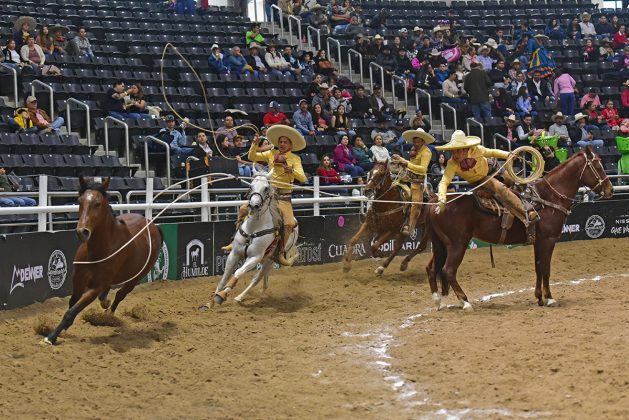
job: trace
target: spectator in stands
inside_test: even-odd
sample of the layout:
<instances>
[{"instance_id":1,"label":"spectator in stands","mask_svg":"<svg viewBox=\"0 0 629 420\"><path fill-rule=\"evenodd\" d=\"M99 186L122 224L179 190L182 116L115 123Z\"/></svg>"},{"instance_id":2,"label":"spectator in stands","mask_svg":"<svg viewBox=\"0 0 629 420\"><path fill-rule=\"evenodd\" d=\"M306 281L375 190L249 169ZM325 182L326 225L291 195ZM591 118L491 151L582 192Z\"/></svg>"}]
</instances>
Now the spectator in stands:
<instances>
[{"instance_id":1,"label":"spectator in stands","mask_svg":"<svg viewBox=\"0 0 629 420\"><path fill-rule=\"evenodd\" d=\"M360 118L365 118L369 117L372 113L370 99L365 93L365 88L361 85L356 86L356 94L352 98L350 102L352 109L352 116Z\"/></svg>"},{"instance_id":2,"label":"spectator in stands","mask_svg":"<svg viewBox=\"0 0 629 420\"><path fill-rule=\"evenodd\" d=\"M447 160L444 153L439 153L437 160L431 165L430 169L431 179L433 187L435 187L439 184L447 166ZM457 178L458 181L458 177Z\"/></svg>"},{"instance_id":3,"label":"spectator in stands","mask_svg":"<svg viewBox=\"0 0 629 420\"><path fill-rule=\"evenodd\" d=\"M388 103L382 94L382 87L379 85L374 85L373 89L373 93L370 99L369 98L371 113L374 115L378 118L378 117L382 116L389 119L392 115L392 111Z\"/></svg>"},{"instance_id":4,"label":"spectator in stands","mask_svg":"<svg viewBox=\"0 0 629 420\"><path fill-rule=\"evenodd\" d=\"M388 145L391 143L395 143L398 138L396 133L392 129L388 128L387 124L387 120L383 117L376 120L378 125L373 129L371 133L371 138L375 141L376 136L382 136L384 145Z\"/></svg>"},{"instance_id":5,"label":"spectator in stands","mask_svg":"<svg viewBox=\"0 0 629 420\"><path fill-rule=\"evenodd\" d=\"M300 75L302 71L301 65L298 59L293 56L293 51L291 46L284 46L284 52L283 57L286 62L290 64L290 72L295 75Z\"/></svg>"},{"instance_id":6,"label":"spectator in stands","mask_svg":"<svg viewBox=\"0 0 629 420\"><path fill-rule=\"evenodd\" d=\"M45 60L44 52L39 45L35 44L35 39L33 36L29 36L26 44L22 46L20 52L21 60L24 65L30 65L34 73L35 73L44 66Z\"/></svg>"},{"instance_id":7,"label":"spectator in stands","mask_svg":"<svg viewBox=\"0 0 629 420\"><path fill-rule=\"evenodd\" d=\"M517 98L518 93L521 87L525 87L527 86L526 77L524 73L519 72L521 73L516 74L516 76L507 87L511 95Z\"/></svg>"},{"instance_id":8,"label":"spectator in stands","mask_svg":"<svg viewBox=\"0 0 629 420\"><path fill-rule=\"evenodd\" d=\"M235 128L234 119L232 115L227 115L224 120L223 125L216 130L216 134L224 134L233 145L234 139L238 134Z\"/></svg>"},{"instance_id":9,"label":"spectator in stands","mask_svg":"<svg viewBox=\"0 0 629 420\"><path fill-rule=\"evenodd\" d=\"M442 55L436 48L433 48L430 53L428 59L428 61L432 66L435 69L439 67L439 65L443 63L447 65L447 61Z\"/></svg>"},{"instance_id":10,"label":"spectator in stands","mask_svg":"<svg viewBox=\"0 0 629 420\"><path fill-rule=\"evenodd\" d=\"M250 162L242 158L248 154L248 148L245 147L244 137L240 135L236 135L233 141L234 147L230 150L232 155L238 163L239 176L250 177L252 176L252 167Z\"/></svg>"},{"instance_id":11,"label":"spectator in stands","mask_svg":"<svg viewBox=\"0 0 629 420\"><path fill-rule=\"evenodd\" d=\"M512 81L515 80L518 73L524 73L521 69L521 64L520 60L516 58L511 63L510 70L509 68L508 75L509 77Z\"/></svg>"},{"instance_id":12,"label":"spectator in stands","mask_svg":"<svg viewBox=\"0 0 629 420\"><path fill-rule=\"evenodd\" d=\"M518 123L516 116L513 114L506 116L504 118L505 125L498 128L497 133L503 136L507 139L510 144L505 144L503 139L498 138L498 144L500 149L507 150L512 150L516 148L519 140L519 136L516 127Z\"/></svg>"},{"instance_id":13,"label":"spectator in stands","mask_svg":"<svg viewBox=\"0 0 629 420\"><path fill-rule=\"evenodd\" d=\"M224 134L220 134L216 136L216 142L218 145L217 150L218 154L224 158L228 158L232 157L231 149L233 146L229 139Z\"/></svg>"},{"instance_id":14,"label":"spectator in stands","mask_svg":"<svg viewBox=\"0 0 629 420\"><path fill-rule=\"evenodd\" d=\"M599 112L597 108L593 102L587 102L586 107L582 112L588 115L589 117L588 121L589 125L598 127L599 128L607 128L607 124L601 112Z\"/></svg>"},{"instance_id":15,"label":"spectator in stands","mask_svg":"<svg viewBox=\"0 0 629 420\"><path fill-rule=\"evenodd\" d=\"M555 155L553 147L547 146L543 146L536 142L531 142L531 146L538 150L542 155L544 162L544 167L543 172L546 173L550 172L551 170L560 165L560 161L558 159Z\"/></svg>"},{"instance_id":16,"label":"spectator in stands","mask_svg":"<svg viewBox=\"0 0 629 420\"><path fill-rule=\"evenodd\" d=\"M541 73L538 71L533 71L533 78L527 82L527 86L529 94L534 102L543 101L548 103L552 100L552 95L549 82L541 77Z\"/></svg>"},{"instance_id":17,"label":"spectator in stands","mask_svg":"<svg viewBox=\"0 0 629 420\"><path fill-rule=\"evenodd\" d=\"M435 89L439 89L440 86L438 85L435 73L433 66L429 63L425 63L420 69L417 73L415 79L415 84L417 88L428 89L432 90Z\"/></svg>"},{"instance_id":18,"label":"spectator in stands","mask_svg":"<svg viewBox=\"0 0 629 420\"><path fill-rule=\"evenodd\" d=\"M196 138L196 144L193 148L192 156L199 160L190 160L189 167L189 176L192 178L210 173L210 166L209 168L210 159L213 155L213 151L208 142L207 134L203 131L198 131ZM200 185L201 180L199 179L194 181L194 186Z\"/></svg>"},{"instance_id":19,"label":"spectator in stands","mask_svg":"<svg viewBox=\"0 0 629 420\"><path fill-rule=\"evenodd\" d=\"M295 124L295 128L303 135L315 136L315 130L311 114L308 111L308 101L305 99L301 99L299 102L299 109L295 112L293 116L293 120Z\"/></svg>"},{"instance_id":20,"label":"spectator in stands","mask_svg":"<svg viewBox=\"0 0 629 420\"><path fill-rule=\"evenodd\" d=\"M476 50L475 46L465 44L461 49L462 60L462 64L465 70L465 71L469 72L471 69L471 62L479 62L476 54Z\"/></svg>"},{"instance_id":21,"label":"spectator in stands","mask_svg":"<svg viewBox=\"0 0 629 420\"><path fill-rule=\"evenodd\" d=\"M230 71L236 74L253 73L257 75L255 71L252 67L248 65L244 57L241 52L240 47L234 46L231 50L231 54L227 58L227 66L229 67Z\"/></svg>"},{"instance_id":22,"label":"spectator in stands","mask_svg":"<svg viewBox=\"0 0 629 420\"><path fill-rule=\"evenodd\" d=\"M313 59L312 52L304 51L299 58L299 65L302 70L300 75L314 76L315 72L315 63Z\"/></svg>"},{"instance_id":23,"label":"spectator in stands","mask_svg":"<svg viewBox=\"0 0 629 420\"><path fill-rule=\"evenodd\" d=\"M568 73L564 73L559 69L555 69L555 79L553 89L554 93L554 97L560 101L561 110L564 115L573 115L574 113L576 99L575 96L575 90L576 82Z\"/></svg>"},{"instance_id":24,"label":"spectator in stands","mask_svg":"<svg viewBox=\"0 0 629 420\"><path fill-rule=\"evenodd\" d=\"M488 56L494 60L494 63L500 60L505 60L505 58L501 52L499 50L499 46L497 42L492 38L490 38L485 42L484 46L488 48L489 48L489 52Z\"/></svg>"},{"instance_id":25,"label":"spectator in stands","mask_svg":"<svg viewBox=\"0 0 629 420\"><path fill-rule=\"evenodd\" d=\"M424 29L418 26L415 26L413 30L413 35L410 37L412 41L414 41L418 46L422 44L424 36Z\"/></svg>"},{"instance_id":26,"label":"spectator in stands","mask_svg":"<svg viewBox=\"0 0 629 420\"><path fill-rule=\"evenodd\" d=\"M254 70L254 74L260 75L267 74L268 70L259 54L259 47L257 43L251 42L249 45L249 55L245 56L245 60L247 64Z\"/></svg>"},{"instance_id":27,"label":"spectator in stands","mask_svg":"<svg viewBox=\"0 0 629 420\"><path fill-rule=\"evenodd\" d=\"M597 33L595 27L590 20L592 16L587 12L583 12L581 15L581 22L579 22L581 36L585 38L592 37L596 37Z\"/></svg>"},{"instance_id":28,"label":"spectator in stands","mask_svg":"<svg viewBox=\"0 0 629 420\"><path fill-rule=\"evenodd\" d=\"M391 51L391 46L385 45L382 50L382 52L378 55L376 59L376 63L383 67L385 74L389 77L394 74L396 67L396 61Z\"/></svg>"},{"instance_id":29,"label":"spectator in stands","mask_svg":"<svg viewBox=\"0 0 629 420\"><path fill-rule=\"evenodd\" d=\"M337 109L339 105L343 105L347 114L351 114L352 110L351 103L349 99L343 96L343 92L340 88L336 87L332 91L331 98L330 96L329 103L330 109L333 110Z\"/></svg>"},{"instance_id":30,"label":"spectator in stands","mask_svg":"<svg viewBox=\"0 0 629 420\"><path fill-rule=\"evenodd\" d=\"M404 78L413 80L415 78L415 74L413 72L413 67L410 59L407 54L406 50L402 48L398 51L398 55L396 56L395 65L395 74Z\"/></svg>"},{"instance_id":31,"label":"spectator in stands","mask_svg":"<svg viewBox=\"0 0 629 420\"><path fill-rule=\"evenodd\" d=\"M265 54L265 60L268 67L272 69L271 73L275 75L291 76L291 66L276 49L276 44L271 44L267 46L267 50Z\"/></svg>"},{"instance_id":32,"label":"spectator in stands","mask_svg":"<svg viewBox=\"0 0 629 420\"><path fill-rule=\"evenodd\" d=\"M620 26L623 24L618 17L618 15L613 15L611 19L611 24L616 32L617 31L618 31ZM625 2L628 3L629 5L629 2Z\"/></svg>"},{"instance_id":33,"label":"spectator in stands","mask_svg":"<svg viewBox=\"0 0 629 420\"><path fill-rule=\"evenodd\" d=\"M590 87L591 88L586 88L587 92L582 98L580 102L580 108L586 108L588 103L592 102L596 108L601 106L601 102L599 97L597 93L595 92L594 88Z\"/></svg>"},{"instance_id":34,"label":"spectator in stands","mask_svg":"<svg viewBox=\"0 0 629 420\"><path fill-rule=\"evenodd\" d=\"M604 146L604 141L600 139L595 139L593 130L586 124L587 114L579 113L574 116L575 121L574 126L570 129L570 136L573 143L575 143L581 147L585 147L589 145L594 146Z\"/></svg>"},{"instance_id":35,"label":"spectator in stands","mask_svg":"<svg viewBox=\"0 0 629 420\"><path fill-rule=\"evenodd\" d=\"M327 116L323 109L321 104L314 105L311 113L314 127L317 135L324 135L328 131L330 124Z\"/></svg>"},{"instance_id":36,"label":"spectator in stands","mask_svg":"<svg viewBox=\"0 0 629 420\"><path fill-rule=\"evenodd\" d=\"M514 33L514 37L516 44L518 44L524 39L528 37L529 38L533 37L535 34L535 32L529 28L529 24L526 22L522 22L520 26L520 28L516 29Z\"/></svg>"},{"instance_id":37,"label":"spectator in stands","mask_svg":"<svg viewBox=\"0 0 629 420\"><path fill-rule=\"evenodd\" d=\"M629 80L626 80L623 85L623 90L621 96L621 103L622 107L626 109L629 108Z\"/></svg>"},{"instance_id":38,"label":"spectator in stands","mask_svg":"<svg viewBox=\"0 0 629 420\"><path fill-rule=\"evenodd\" d=\"M40 30L36 38L36 43L40 46L46 57L48 59L55 53L55 49L54 42L52 35L49 33L49 29L48 25L43 25Z\"/></svg>"},{"instance_id":39,"label":"spectator in stands","mask_svg":"<svg viewBox=\"0 0 629 420\"><path fill-rule=\"evenodd\" d=\"M307 89L307 95L310 99L311 98L319 94L319 87L322 83L324 77L320 74L315 74L313 80L309 85Z\"/></svg>"},{"instance_id":40,"label":"spectator in stands","mask_svg":"<svg viewBox=\"0 0 629 420\"><path fill-rule=\"evenodd\" d=\"M567 38L570 39L577 40L582 38L581 33L581 26L580 26L578 18L574 17L568 25L566 29Z\"/></svg>"},{"instance_id":41,"label":"spectator in stands","mask_svg":"<svg viewBox=\"0 0 629 420\"><path fill-rule=\"evenodd\" d=\"M339 34L344 32L345 28L349 25L350 19L350 12L345 12L342 7L335 4L331 6L331 11L328 15L328 19L333 32L333 34Z\"/></svg>"},{"instance_id":42,"label":"spectator in stands","mask_svg":"<svg viewBox=\"0 0 629 420\"><path fill-rule=\"evenodd\" d=\"M53 43L55 47L56 52L61 55L65 54L68 48L68 42L65 37L65 35L67 32L67 27L60 27L58 26L54 28L54 36Z\"/></svg>"},{"instance_id":43,"label":"spectator in stands","mask_svg":"<svg viewBox=\"0 0 629 420\"><path fill-rule=\"evenodd\" d=\"M176 7L175 9L177 14L182 15L187 15L194 16L196 11L196 1L194 0L177 0L176 3Z\"/></svg>"},{"instance_id":44,"label":"spectator in stands","mask_svg":"<svg viewBox=\"0 0 629 420\"><path fill-rule=\"evenodd\" d=\"M350 36L354 36L364 31L363 26L359 22L358 16L352 15L348 24L342 30L340 25L335 27L334 34L344 34Z\"/></svg>"},{"instance_id":45,"label":"spectator in stands","mask_svg":"<svg viewBox=\"0 0 629 420\"><path fill-rule=\"evenodd\" d=\"M487 72L491 71L496 60L495 60L489 56L490 49L486 46L482 46L481 48L480 46L478 60L482 66L483 70Z\"/></svg>"},{"instance_id":46,"label":"spectator in stands","mask_svg":"<svg viewBox=\"0 0 629 420\"><path fill-rule=\"evenodd\" d=\"M373 167L373 153L365 144L362 136L358 135L354 137L353 142L354 146L353 146L352 150L357 162L357 165L361 167L365 172L369 172Z\"/></svg>"},{"instance_id":47,"label":"spectator in stands","mask_svg":"<svg viewBox=\"0 0 629 420\"><path fill-rule=\"evenodd\" d=\"M336 147L333 154L336 163L340 171L350 174L353 179L357 179L357 183L361 184L364 171L357 163L357 161L352 149L349 144L349 136L345 134L340 137L339 143Z\"/></svg>"},{"instance_id":48,"label":"spectator in stands","mask_svg":"<svg viewBox=\"0 0 629 420\"><path fill-rule=\"evenodd\" d=\"M113 86L109 88L105 95L105 100L103 104L103 109L111 116L118 119L123 120L126 118L135 119L139 119L143 116L137 113L128 112L125 108L125 98L129 96L128 92L125 88L123 81L117 80L119 81L114 82Z\"/></svg>"},{"instance_id":49,"label":"spectator in stands","mask_svg":"<svg viewBox=\"0 0 629 420\"><path fill-rule=\"evenodd\" d=\"M310 20L310 25L321 30L324 29L328 30L328 25L329 23L327 15L324 13L325 7L317 4L310 9L314 13L310 17L309 22Z\"/></svg>"},{"instance_id":50,"label":"spectator in stands","mask_svg":"<svg viewBox=\"0 0 629 420\"><path fill-rule=\"evenodd\" d=\"M332 161L329 155L323 155L321 159L319 167L317 169L317 176L319 176L322 184L331 185L338 185L342 182L340 177L338 173L332 166Z\"/></svg>"},{"instance_id":51,"label":"spectator in stands","mask_svg":"<svg viewBox=\"0 0 629 420\"><path fill-rule=\"evenodd\" d=\"M260 25L255 22L251 24L250 31L246 31L245 42L246 46L249 46L253 41L259 45L265 45L265 40L264 36L260 33Z\"/></svg>"},{"instance_id":52,"label":"spectator in stands","mask_svg":"<svg viewBox=\"0 0 629 420\"><path fill-rule=\"evenodd\" d=\"M616 49L620 48L624 48L628 41L627 35L626 32L626 27L623 23L623 25L620 25L618 31L614 34L613 41L613 48Z\"/></svg>"},{"instance_id":53,"label":"spectator in stands","mask_svg":"<svg viewBox=\"0 0 629 420\"><path fill-rule=\"evenodd\" d=\"M599 22L595 26L595 30L598 38L601 39L605 37L611 38L616 31L613 26L609 23L605 14L601 14L599 17Z\"/></svg>"},{"instance_id":54,"label":"spectator in stands","mask_svg":"<svg viewBox=\"0 0 629 420\"><path fill-rule=\"evenodd\" d=\"M602 116L606 121L608 126L613 130L619 130L622 122L620 118L618 110L615 106L614 101L609 98L606 103L605 107L602 111Z\"/></svg>"},{"instance_id":55,"label":"spectator in stands","mask_svg":"<svg viewBox=\"0 0 629 420\"><path fill-rule=\"evenodd\" d=\"M28 206L28 207L37 205L36 201L32 198L28 197L8 197L2 196L0 199L0 207L21 207ZM11 181L6 172L5 168L0 167L0 192L14 192L19 191L20 185Z\"/></svg>"},{"instance_id":56,"label":"spectator in stands","mask_svg":"<svg viewBox=\"0 0 629 420\"><path fill-rule=\"evenodd\" d=\"M457 104L464 104L467 102L461 97L463 96L458 86L456 81L457 75L455 71L450 71L446 80L442 83L443 100L448 103Z\"/></svg>"},{"instance_id":57,"label":"spectator in stands","mask_svg":"<svg viewBox=\"0 0 629 420\"><path fill-rule=\"evenodd\" d=\"M505 60L498 60L495 64L493 69L491 69L488 73L489 76L494 85L498 85L502 84L504 86L505 79L508 75L505 64Z\"/></svg>"},{"instance_id":58,"label":"spectator in stands","mask_svg":"<svg viewBox=\"0 0 629 420\"><path fill-rule=\"evenodd\" d=\"M431 130L431 124L427 118L423 116L423 115L420 109L417 109L415 115L411 121L411 129L416 129L420 128L424 130L425 132L429 133Z\"/></svg>"},{"instance_id":59,"label":"spectator in stands","mask_svg":"<svg viewBox=\"0 0 629 420\"><path fill-rule=\"evenodd\" d=\"M385 34L387 30L386 21L389 16L389 12L383 8L378 12L371 18L370 27L377 33L381 35Z\"/></svg>"},{"instance_id":60,"label":"spectator in stands","mask_svg":"<svg viewBox=\"0 0 629 420\"><path fill-rule=\"evenodd\" d=\"M38 108L37 98L33 96L27 96L26 103L30 119L33 123L41 132L50 133L59 133L60 128L64 125L64 117L58 117L53 121L49 115L43 110Z\"/></svg>"},{"instance_id":61,"label":"spectator in stands","mask_svg":"<svg viewBox=\"0 0 629 420\"><path fill-rule=\"evenodd\" d=\"M34 125L32 120L30 118L29 113L27 108L16 108L13 118L9 118L8 121L9 128L12 132L23 133L36 133L39 131L38 127Z\"/></svg>"},{"instance_id":62,"label":"spectator in stands","mask_svg":"<svg viewBox=\"0 0 629 420\"><path fill-rule=\"evenodd\" d=\"M331 119L330 128L338 135L342 135L347 134L352 137L356 135L355 131L352 129L351 122L345 111L345 105L339 105Z\"/></svg>"},{"instance_id":63,"label":"spectator in stands","mask_svg":"<svg viewBox=\"0 0 629 420\"><path fill-rule=\"evenodd\" d=\"M89 39L87 37L87 32L85 27L79 27L78 35L71 41L72 47L73 52L74 50L74 55L85 57L90 59L94 57L94 56Z\"/></svg>"},{"instance_id":64,"label":"spectator in stands","mask_svg":"<svg viewBox=\"0 0 629 420\"><path fill-rule=\"evenodd\" d=\"M439 86L442 86L444 81L447 80L450 75L450 73L446 64L442 63L441 63L435 72L436 81Z\"/></svg>"},{"instance_id":65,"label":"spectator in stands","mask_svg":"<svg viewBox=\"0 0 629 420\"><path fill-rule=\"evenodd\" d=\"M548 132L548 136L559 136L559 142L570 146L571 142L569 133L568 128L564 123L566 118L561 112L558 112L552 116L553 124L549 128Z\"/></svg>"},{"instance_id":66,"label":"spectator in stands","mask_svg":"<svg viewBox=\"0 0 629 420\"><path fill-rule=\"evenodd\" d=\"M312 106L319 104L322 106L324 112L330 115L332 114L333 110L330 106L330 99L331 95L329 87L326 83L322 83L319 87L319 93L313 97L311 105Z\"/></svg>"},{"instance_id":67,"label":"spectator in stands","mask_svg":"<svg viewBox=\"0 0 629 420\"><path fill-rule=\"evenodd\" d=\"M395 56L396 56L399 50L403 48L402 45L401 37L399 36L395 36L393 40L393 44L391 46L391 53Z\"/></svg>"},{"instance_id":68,"label":"spectator in stands","mask_svg":"<svg viewBox=\"0 0 629 420\"><path fill-rule=\"evenodd\" d=\"M552 17L544 30L544 34L548 36L550 39L557 40L564 40L566 37L566 31L561 26L557 18Z\"/></svg>"},{"instance_id":69,"label":"spectator in stands","mask_svg":"<svg viewBox=\"0 0 629 420\"><path fill-rule=\"evenodd\" d=\"M481 116L486 119L491 118L491 106L489 102L489 89L491 88L492 84L487 74L478 63L474 63L471 65L472 69L469 74L465 76L464 83L464 90L468 93L470 102L472 107L472 112L474 117L477 121L481 121Z\"/></svg>"},{"instance_id":70,"label":"spectator in stands","mask_svg":"<svg viewBox=\"0 0 629 420\"><path fill-rule=\"evenodd\" d=\"M387 162L390 158L390 154L388 150L383 145L384 142L382 134L377 134L374 138L374 143L371 147L370 150L372 154L373 160L375 162Z\"/></svg>"},{"instance_id":71,"label":"spectator in stands","mask_svg":"<svg viewBox=\"0 0 629 420\"><path fill-rule=\"evenodd\" d=\"M172 115L167 115L165 118L166 124L166 128L162 128L158 133L158 137L168 143L170 147L172 155L186 157L192 155L194 149L188 145L184 132L186 124L183 121L179 128L176 127L176 118Z\"/></svg>"},{"instance_id":72,"label":"spectator in stands","mask_svg":"<svg viewBox=\"0 0 629 420\"><path fill-rule=\"evenodd\" d=\"M21 62L21 57L18 51L16 51L16 45L15 41L11 38L9 38L6 43L5 47L2 51L2 62L15 70L20 75L23 68L25 64Z\"/></svg>"},{"instance_id":73,"label":"spectator in stands","mask_svg":"<svg viewBox=\"0 0 629 420\"><path fill-rule=\"evenodd\" d=\"M583 49L582 56L582 60L585 62L598 62L600 57L600 53L599 48L595 46L591 38L586 40L586 43Z\"/></svg>"},{"instance_id":74,"label":"spectator in stands","mask_svg":"<svg viewBox=\"0 0 629 420\"><path fill-rule=\"evenodd\" d=\"M211 72L215 74L225 74L229 73L229 69L226 64L224 55L222 54L218 45L214 43L211 47L211 53L208 58L208 62L209 66Z\"/></svg>"},{"instance_id":75,"label":"spectator in stands","mask_svg":"<svg viewBox=\"0 0 629 420\"><path fill-rule=\"evenodd\" d=\"M138 114L142 116L148 116L148 112L145 105L147 105L141 84L135 82L127 91L128 95L125 99L125 109L128 113L133 114Z\"/></svg>"},{"instance_id":76,"label":"spectator in stands","mask_svg":"<svg viewBox=\"0 0 629 420\"><path fill-rule=\"evenodd\" d=\"M22 16L17 19L14 25L14 29L13 38L15 42L17 50L20 50L22 46L26 44L30 35L30 31L35 30L37 23L35 19L31 17L26 16Z\"/></svg>"},{"instance_id":77,"label":"spectator in stands","mask_svg":"<svg viewBox=\"0 0 629 420\"><path fill-rule=\"evenodd\" d=\"M272 101L269 105L269 111L264 115L263 120L263 124L267 127L280 124L283 125L290 125L290 121L285 114L279 111L280 104L276 101Z\"/></svg>"},{"instance_id":78,"label":"spectator in stands","mask_svg":"<svg viewBox=\"0 0 629 420\"><path fill-rule=\"evenodd\" d=\"M516 128L518 138L516 146L527 145L532 142L535 142L540 135L541 135L541 131L536 129L533 123L533 117L529 114L525 114L521 119L521 124Z\"/></svg>"},{"instance_id":79,"label":"spectator in stands","mask_svg":"<svg viewBox=\"0 0 629 420\"><path fill-rule=\"evenodd\" d=\"M370 55L374 57L376 57L381 53L384 46L384 38L379 34L377 34L373 37L370 48L371 50Z\"/></svg>"}]
</instances>

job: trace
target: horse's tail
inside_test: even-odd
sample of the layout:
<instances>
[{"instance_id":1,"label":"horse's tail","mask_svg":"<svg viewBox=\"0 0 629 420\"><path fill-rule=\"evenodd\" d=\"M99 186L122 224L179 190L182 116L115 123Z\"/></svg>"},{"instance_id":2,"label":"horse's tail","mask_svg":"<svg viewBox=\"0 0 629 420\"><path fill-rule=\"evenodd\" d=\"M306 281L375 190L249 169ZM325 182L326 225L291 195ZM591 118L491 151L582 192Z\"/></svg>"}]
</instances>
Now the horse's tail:
<instances>
[{"instance_id":1,"label":"horse's tail","mask_svg":"<svg viewBox=\"0 0 629 420\"><path fill-rule=\"evenodd\" d=\"M447 296L449 293L450 283L442 272L447 256L447 249L443 241L439 237L439 235L435 233L429 225L430 216L426 218L427 231L430 230L431 232L430 236L432 240L433 261L435 276L439 277L441 281L442 291L442 296Z\"/></svg>"}]
</instances>

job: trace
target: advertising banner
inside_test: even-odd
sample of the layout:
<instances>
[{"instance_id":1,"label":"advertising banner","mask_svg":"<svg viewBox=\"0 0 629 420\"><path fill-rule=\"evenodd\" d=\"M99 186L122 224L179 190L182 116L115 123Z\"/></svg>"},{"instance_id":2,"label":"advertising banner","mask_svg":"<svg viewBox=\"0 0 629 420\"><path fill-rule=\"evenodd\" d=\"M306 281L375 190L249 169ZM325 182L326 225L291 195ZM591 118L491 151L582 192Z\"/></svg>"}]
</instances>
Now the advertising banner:
<instances>
[{"instance_id":1,"label":"advertising banner","mask_svg":"<svg viewBox=\"0 0 629 420\"><path fill-rule=\"evenodd\" d=\"M167 279L174 280L178 279L177 261L178 251L177 243L178 239L178 224L160 224L159 227L163 236L163 243L158 258L150 272L141 281L141 283Z\"/></svg>"},{"instance_id":2,"label":"advertising banner","mask_svg":"<svg viewBox=\"0 0 629 420\"><path fill-rule=\"evenodd\" d=\"M183 223L179 225L177 235L176 271L178 279L209 276L213 274L213 264L214 246L221 246L213 243L213 223Z\"/></svg>"},{"instance_id":3,"label":"advertising banner","mask_svg":"<svg viewBox=\"0 0 629 420\"><path fill-rule=\"evenodd\" d=\"M625 201L599 201L601 202L581 203L574 207L571 213L563 227L561 241L573 240L585 240L605 238L610 238L629 237L629 202Z\"/></svg>"}]
</instances>

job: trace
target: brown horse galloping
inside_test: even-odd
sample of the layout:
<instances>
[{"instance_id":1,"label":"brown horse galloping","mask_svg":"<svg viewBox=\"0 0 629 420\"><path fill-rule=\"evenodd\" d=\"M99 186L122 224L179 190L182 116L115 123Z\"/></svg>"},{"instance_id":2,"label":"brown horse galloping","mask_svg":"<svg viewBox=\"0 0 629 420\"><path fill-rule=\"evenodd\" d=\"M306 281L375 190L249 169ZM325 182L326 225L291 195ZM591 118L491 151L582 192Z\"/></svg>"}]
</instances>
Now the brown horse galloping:
<instances>
[{"instance_id":1,"label":"brown horse galloping","mask_svg":"<svg viewBox=\"0 0 629 420\"><path fill-rule=\"evenodd\" d=\"M579 187L584 186L608 199L613 193L613 187L604 170L600 158L588 146L554 169L543 178L533 183L534 187L538 194L537 202L543 206L539 211L540 219L536 224L536 239L534 246L536 281L535 295L540 306L556 306L556 302L552 297L549 284L551 260L555 245L561 235L563 225L575 200ZM456 279L456 275L470 241L473 237L489 243L498 243L501 235L501 218L484 212L477 208L471 196L464 196L447 204L446 211L439 214L435 213L434 206L430 206L425 218L425 237L432 239L433 257L427 267L431 292L438 309L441 308L441 296L438 291L436 277L440 276L443 296L448 294L450 284L465 310L471 310L472 306ZM526 228L516 219L507 233L504 244L519 244L527 242Z\"/></svg>"},{"instance_id":2,"label":"brown horse galloping","mask_svg":"<svg viewBox=\"0 0 629 420\"><path fill-rule=\"evenodd\" d=\"M365 234L369 233L378 235L371 247L373 257L380 256L379 247L393 236L395 243L393 250L384 263L375 270L376 275L382 275L392 260L399 252L405 241L405 237L401 232L406 217L404 200L399 191L391 179L391 173L387 162L377 162L371 171L369 180L364 189L365 195L374 197L374 201L357 233L350 240L344 258L343 270L347 272L351 270L352 249ZM379 202L379 200L392 202Z\"/></svg>"},{"instance_id":3,"label":"brown horse galloping","mask_svg":"<svg viewBox=\"0 0 629 420\"><path fill-rule=\"evenodd\" d=\"M103 308L109 308L108 292L112 286L122 284L109 310L113 313L124 298L139 282L141 278L151 270L159 254L163 240L161 232L157 226L140 215L131 213L116 217L108 203L107 192L109 178L101 184L87 184L83 177L80 177L79 206L79 218L76 229L77 234L82 242L78 248L74 259L73 292L69 302L69 307L58 327L43 340L49 344L55 344L60 333L70 327L79 313L98 297ZM145 229L134 239L128 243L141 229ZM81 262L96 262L87 264Z\"/></svg>"}]
</instances>

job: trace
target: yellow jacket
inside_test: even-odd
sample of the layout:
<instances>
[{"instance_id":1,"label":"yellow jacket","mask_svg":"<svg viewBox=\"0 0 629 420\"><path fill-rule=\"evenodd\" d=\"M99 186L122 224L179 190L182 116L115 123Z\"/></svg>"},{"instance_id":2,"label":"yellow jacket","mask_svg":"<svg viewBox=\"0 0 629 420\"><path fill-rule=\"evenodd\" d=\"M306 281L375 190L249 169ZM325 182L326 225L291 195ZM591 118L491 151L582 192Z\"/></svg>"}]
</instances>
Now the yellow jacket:
<instances>
[{"instance_id":1,"label":"yellow jacket","mask_svg":"<svg viewBox=\"0 0 629 420\"><path fill-rule=\"evenodd\" d=\"M300 182L306 182L306 177L302 166L300 157L291 152L285 154L287 165L292 168L292 174L287 174L282 166L274 166L275 155L280 154L280 151L274 149L263 152L258 152L258 146L255 142L251 147L248 153L248 159L253 162L260 161L266 161L272 170L272 180L275 187L281 190L292 190L292 183L296 180Z\"/></svg>"},{"instance_id":2,"label":"yellow jacket","mask_svg":"<svg viewBox=\"0 0 629 420\"><path fill-rule=\"evenodd\" d=\"M482 146L476 146L469 149L467 157L475 159L476 163L474 167L466 171L461 170L459 163L452 158L448 160L446 169L439 184L438 189L439 200L445 202L448 187L453 178L458 175L466 181L470 183L474 183L480 181L488 175L489 169L487 158L507 159L509 156L509 152L496 149L489 149Z\"/></svg>"},{"instance_id":3,"label":"yellow jacket","mask_svg":"<svg viewBox=\"0 0 629 420\"><path fill-rule=\"evenodd\" d=\"M14 117L14 121L23 129L27 129L33 127L33 122L30 118L25 120L22 116L22 114L18 114Z\"/></svg>"},{"instance_id":4,"label":"yellow jacket","mask_svg":"<svg viewBox=\"0 0 629 420\"><path fill-rule=\"evenodd\" d=\"M432 156L432 152L428 147L424 145L417 153L414 159L408 160L400 157L400 161L407 163L407 167L409 171L417 175L421 176L425 176L428 170Z\"/></svg>"}]
</instances>

